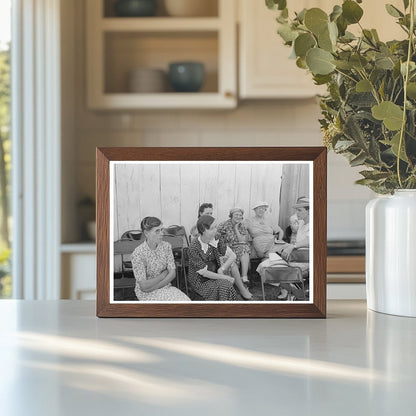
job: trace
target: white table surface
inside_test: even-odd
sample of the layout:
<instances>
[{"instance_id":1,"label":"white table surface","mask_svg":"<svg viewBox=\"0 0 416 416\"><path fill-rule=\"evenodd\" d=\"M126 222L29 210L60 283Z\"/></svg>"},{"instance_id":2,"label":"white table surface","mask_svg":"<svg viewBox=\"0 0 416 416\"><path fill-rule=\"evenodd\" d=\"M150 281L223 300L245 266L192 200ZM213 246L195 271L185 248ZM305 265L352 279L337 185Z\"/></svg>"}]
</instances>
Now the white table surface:
<instances>
[{"instance_id":1,"label":"white table surface","mask_svg":"<svg viewBox=\"0 0 416 416\"><path fill-rule=\"evenodd\" d=\"M95 303L88 301L0 301L0 416L27 415L115 415L291 415L416 415L416 319L385 315L367 311L363 301L329 301L327 320L229 319L99 319L95 317Z\"/></svg>"}]
</instances>

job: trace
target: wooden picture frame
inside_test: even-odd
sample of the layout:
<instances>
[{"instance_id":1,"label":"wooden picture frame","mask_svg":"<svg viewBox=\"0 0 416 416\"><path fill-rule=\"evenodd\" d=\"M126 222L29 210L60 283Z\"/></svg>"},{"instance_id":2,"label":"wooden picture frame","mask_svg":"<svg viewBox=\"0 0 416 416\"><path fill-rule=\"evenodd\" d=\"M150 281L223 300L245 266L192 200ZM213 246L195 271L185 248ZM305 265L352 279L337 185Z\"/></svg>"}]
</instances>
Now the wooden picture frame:
<instances>
[{"instance_id":1,"label":"wooden picture frame","mask_svg":"<svg viewBox=\"0 0 416 416\"><path fill-rule=\"evenodd\" d=\"M134 147L136 148L97 148L96 154L97 245L97 317L145 317L274 318L326 318L326 274L327 150L323 147L280 147L196 148L192 147L186 148ZM254 195L260 199L265 199L263 195L273 185L273 197L278 197L278 207L275 211L283 212L283 205L288 203L291 187L282 188L286 175L275 175L256 184L253 177L261 171L263 175L275 168L277 172L289 172L297 167L308 166L308 187L310 199L310 221L311 233L309 238L311 255L307 268L314 281L309 280L310 284L308 297L302 282L303 300L286 301L270 300L262 301L235 301L217 302L200 300L188 302L134 301L114 300L116 268L115 241L120 237L115 233L114 218L121 218L124 222L124 216L119 213L115 216L116 207L128 205L125 201L118 203L115 194L121 194L120 185L115 186L114 172L126 166L136 166L143 173L147 164L159 172L164 171L171 165L180 172L190 163L193 169L214 170L220 172L224 169L241 169L252 172L252 177L247 176L243 184L250 180L250 198ZM144 177L136 176L136 181L130 189L139 189L146 182ZM224 220L225 206L223 201L226 196L221 193L217 196L218 205L223 204L221 216ZM155 196L160 190L161 175L154 184ZM134 220L135 228L139 228L141 217ZM186 175L180 176L180 181L188 180ZM192 194L188 189L184 201ZM163 212L163 205L160 201L161 207L158 212ZM251 209L256 205L250 200ZM292 263L288 263L290 267L298 267ZM301 197L299 193L291 198ZM223 178L219 172L217 178ZM241 178L236 174L232 178ZM148 204L152 197L146 199ZM238 198L234 196L235 203Z\"/></svg>"}]
</instances>

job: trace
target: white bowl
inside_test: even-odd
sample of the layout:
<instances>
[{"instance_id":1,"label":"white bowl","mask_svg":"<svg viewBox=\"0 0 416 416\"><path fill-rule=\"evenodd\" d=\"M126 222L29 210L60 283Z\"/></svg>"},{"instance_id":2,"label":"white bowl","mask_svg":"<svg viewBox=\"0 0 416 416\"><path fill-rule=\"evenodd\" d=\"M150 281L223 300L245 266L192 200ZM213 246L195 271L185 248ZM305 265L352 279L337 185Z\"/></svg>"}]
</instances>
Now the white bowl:
<instances>
[{"instance_id":1,"label":"white bowl","mask_svg":"<svg viewBox=\"0 0 416 416\"><path fill-rule=\"evenodd\" d=\"M95 241L96 239L96 221L88 221L87 224L87 233L89 237L92 241Z\"/></svg>"},{"instance_id":2,"label":"white bowl","mask_svg":"<svg viewBox=\"0 0 416 416\"><path fill-rule=\"evenodd\" d=\"M218 0L165 0L165 7L168 15L175 17L191 17L204 16L209 17L214 16L218 16Z\"/></svg>"},{"instance_id":3,"label":"white bowl","mask_svg":"<svg viewBox=\"0 0 416 416\"><path fill-rule=\"evenodd\" d=\"M156 93L165 92L167 89L167 75L165 71L160 69L146 68L137 68L130 71L128 81L128 91L134 93Z\"/></svg>"}]
</instances>

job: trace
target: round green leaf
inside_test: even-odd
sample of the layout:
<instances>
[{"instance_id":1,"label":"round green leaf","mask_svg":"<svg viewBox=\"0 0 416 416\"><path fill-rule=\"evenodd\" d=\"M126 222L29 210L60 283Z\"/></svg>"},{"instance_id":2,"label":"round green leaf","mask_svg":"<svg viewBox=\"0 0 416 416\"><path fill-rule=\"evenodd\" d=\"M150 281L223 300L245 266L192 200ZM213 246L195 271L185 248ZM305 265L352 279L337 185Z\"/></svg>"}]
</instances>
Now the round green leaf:
<instances>
[{"instance_id":1,"label":"round green leaf","mask_svg":"<svg viewBox=\"0 0 416 416\"><path fill-rule=\"evenodd\" d=\"M362 56L358 54L353 54L355 55L352 55L349 62L350 62L353 67L359 70L363 69L367 64L368 63L366 59Z\"/></svg>"},{"instance_id":2,"label":"round green leaf","mask_svg":"<svg viewBox=\"0 0 416 416\"><path fill-rule=\"evenodd\" d=\"M286 43L289 43L296 39L297 35L298 37L298 32L292 29L290 25L288 24L280 24L277 31L278 33Z\"/></svg>"},{"instance_id":3,"label":"round green leaf","mask_svg":"<svg viewBox=\"0 0 416 416\"><path fill-rule=\"evenodd\" d=\"M342 70L349 70L353 67L352 66L348 61L339 60L335 60L331 62L338 68Z\"/></svg>"},{"instance_id":4,"label":"round green leaf","mask_svg":"<svg viewBox=\"0 0 416 416\"><path fill-rule=\"evenodd\" d=\"M329 52L332 52L333 50L333 43L332 43L328 28L323 32L321 32L318 36L318 44L320 48L325 50Z\"/></svg>"},{"instance_id":5,"label":"round green leaf","mask_svg":"<svg viewBox=\"0 0 416 416\"><path fill-rule=\"evenodd\" d=\"M403 139L400 149L400 157L399 154L400 136L400 132L398 132L392 139L388 144L391 146L391 149L393 153L397 158L398 155L400 159L406 162L408 162L408 158L406 154L405 146L405 142Z\"/></svg>"},{"instance_id":6,"label":"round green leaf","mask_svg":"<svg viewBox=\"0 0 416 416\"><path fill-rule=\"evenodd\" d=\"M299 57L296 59L296 63L297 67L301 68L302 69L306 69L308 68L306 64L306 61L304 57Z\"/></svg>"},{"instance_id":7,"label":"round green leaf","mask_svg":"<svg viewBox=\"0 0 416 416\"><path fill-rule=\"evenodd\" d=\"M306 62L310 71L315 75L316 74L325 75L331 73L335 69L335 65L332 63L333 57L331 53L319 48L313 48L308 51L306 55Z\"/></svg>"},{"instance_id":8,"label":"round green leaf","mask_svg":"<svg viewBox=\"0 0 416 416\"><path fill-rule=\"evenodd\" d=\"M328 16L322 9L318 8L312 8L307 10L305 14L304 23L309 30L316 35L318 35L327 29L328 20Z\"/></svg>"},{"instance_id":9,"label":"round green leaf","mask_svg":"<svg viewBox=\"0 0 416 416\"><path fill-rule=\"evenodd\" d=\"M331 22L328 24L329 34L330 38L333 45L336 45L337 40L338 36L338 28L336 24L337 23Z\"/></svg>"},{"instance_id":10,"label":"round green leaf","mask_svg":"<svg viewBox=\"0 0 416 416\"><path fill-rule=\"evenodd\" d=\"M378 120L382 120L387 128L392 131L399 130L402 125L403 111L400 106L397 105L390 101L384 101L379 104L372 107L372 116Z\"/></svg>"},{"instance_id":11,"label":"round green leaf","mask_svg":"<svg viewBox=\"0 0 416 416\"><path fill-rule=\"evenodd\" d=\"M369 81L364 79L364 80L359 81L356 85L356 91L359 92L371 92L371 85Z\"/></svg>"},{"instance_id":12,"label":"round green leaf","mask_svg":"<svg viewBox=\"0 0 416 416\"><path fill-rule=\"evenodd\" d=\"M377 67L381 69L390 70L392 70L393 69L395 64L392 58L393 57L377 57L375 61L376 68Z\"/></svg>"},{"instance_id":13,"label":"round green leaf","mask_svg":"<svg viewBox=\"0 0 416 416\"><path fill-rule=\"evenodd\" d=\"M342 9L343 11L342 15L346 21L350 24L358 23L360 20L363 14L363 9L354 1L350 0L346 0L342 5Z\"/></svg>"},{"instance_id":14,"label":"round green leaf","mask_svg":"<svg viewBox=\"0 0 416 416\"><path fill-rule=\"evenodd\" d=\"M316 43L314 38L308 33L304 33L299 35L296 39L294 43L294 49L297 57L305 57L308 50L314 47Z\"/></svg>"},{"instance_id":15,"label":"round green leaf","mask_svg":"<svg viewBox=\"0 0 416 416\"><path fill-rule=\"evenodd\" d=\"M407 94L408 98L415 100L416 100L416 82L412 82L407 84Z\"/></svg>"},{"instance_id":16,"label":"round green leaf","mask_svg":"<svg viewBox=\"0 0 416 416\"><path fill-rule=\"evenodd\" d=\"M339 16L341 16L342 12L342 7L338 5L335 5L331 14L330 15L330 21L332 22L336 21Z\"/></svg>"}]
</instances>

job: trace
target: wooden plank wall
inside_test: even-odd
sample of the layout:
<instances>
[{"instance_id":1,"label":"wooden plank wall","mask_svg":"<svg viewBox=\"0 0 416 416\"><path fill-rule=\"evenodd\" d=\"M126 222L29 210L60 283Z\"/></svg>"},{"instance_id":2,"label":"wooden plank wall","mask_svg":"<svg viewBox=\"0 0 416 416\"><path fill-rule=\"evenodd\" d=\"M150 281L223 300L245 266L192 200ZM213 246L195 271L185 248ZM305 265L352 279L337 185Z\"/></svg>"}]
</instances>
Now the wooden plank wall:
<instances>
[{"instance_id":1,"label":"wooden plank wall","mask_svg":"<svg viewBox=\"0 0 416 416\"><path fill-rule=\"evenodd\" d=\"M256 201L265 200L270 204L270 215L277 222L279 217L282 164L156 164L128 164L124 163L115 165L114 182L114 239L118 240L125 231L140 229L140 220L146 216L155 216L161 219L165 226L179 224L184 226L188 234L191 228L196 222L199 205L204 202L211 202L214 206L214 215L220 222L228 219L229 208L240 205L245 211L245 218L252 215L251 207Z\"/></svg>"}]
</instances>

